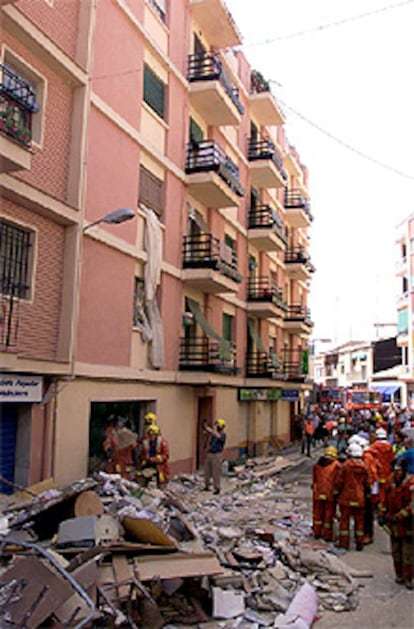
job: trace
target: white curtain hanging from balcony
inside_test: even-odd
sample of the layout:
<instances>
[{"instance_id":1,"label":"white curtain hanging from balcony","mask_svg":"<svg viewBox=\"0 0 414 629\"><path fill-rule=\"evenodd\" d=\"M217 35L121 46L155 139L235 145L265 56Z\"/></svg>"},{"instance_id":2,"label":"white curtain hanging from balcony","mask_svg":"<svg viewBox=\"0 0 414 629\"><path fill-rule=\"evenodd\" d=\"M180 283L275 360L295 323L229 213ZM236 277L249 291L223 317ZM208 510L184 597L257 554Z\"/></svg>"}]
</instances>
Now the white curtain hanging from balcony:
<instances>
[{"instance_id":1,"label":"white curtain hanging from balcony","mask_svg":"<svg viewBox=\"0 0 414 629\"><path fill-rule=\"evenodd\" d=\"M159 221L154 211L140 204L140 208L144 211L146 218L145 241L145 247L147 254L147 260L144 273L145 283L145 308L151 330L150 349L150 362L154 368L161 368L164 364L164 341L163 326L156 296L156 291L161 279L162 249L163 237L161 226Z\"/></svg>"}]
</instances>

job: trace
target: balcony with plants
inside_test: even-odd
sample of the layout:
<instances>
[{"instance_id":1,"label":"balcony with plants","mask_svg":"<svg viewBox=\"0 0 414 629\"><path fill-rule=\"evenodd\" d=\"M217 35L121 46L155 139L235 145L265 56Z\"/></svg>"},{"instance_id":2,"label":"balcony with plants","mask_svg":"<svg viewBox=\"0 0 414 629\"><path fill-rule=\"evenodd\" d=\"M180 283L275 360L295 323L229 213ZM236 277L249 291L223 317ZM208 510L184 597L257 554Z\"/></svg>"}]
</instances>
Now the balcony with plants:
<instances>
[{"instance_id":1,"label":"balcony with plants","mask_svg":"<svg viewBox=\"0 0 414 629\"><path fill-rule=\"evenodd\" d=\"M258 378L262 378L283 379L283 366L277 354L270 352L256 351L252 350L247 353L246 364L246 377L251 378L255 377Z\"/></svg>"},{"instance_id":2,"label":"balcony with plants","mask_svg":"<svg viewBox=\"0 0 414 629\"><path fill-rule=\"evenodd\" d=\"M309 369L309 361L308 350L296 349L286 349L284 353L283 362L283 373L287 381L302 383L308 379Z\"/></svg>"},{"instance_id":3,"label":"balcony with plants","mask_svg":"<svg viewBox=\"0 0 414 629\"><path fill-rule=\"evenodd\" d=\"M31 145L32 135L31 131L32 117L39 109L32 86L21 77L12 71L6 63L0 66L2 77L2 82L0 86L0 148L1 172L5 172L30 169L31 159Z\"/></svg>"},{"instance_id":4,"label":"balcony with plants","mask_svg":"<svg viewBox=\"0 0 414 629\"><path fill-rule=\"evenodd\" d=\"M284 225L282 220L276 211L270 204L258 203L251 207L248 212L248 236L249 242L253 245L260 251L281 251L285 250L287 243Z\"/></svg>"},{"instance_id":5,"label":"balcony with plants","mask_svg":"<svg viewBox=\"0 0 414 629\"><path fill-rule=\"evenodd\" d=\"M189 56L187 77L190 85L189 89L191 105L197 110L207 124L213 126L227 125L232 126L239 125L244 109L239 97L239 91L230 73L226 68L217 52L201 52Z\"/></svg>"},{"instance_id":6,"label":"balcony with plants","mask_svg":"<svg viewBox=\"0 0 414 629\"><path fill-rule=\"evenodd\" d=\"M240 197L244 196L245 192L240 182L238 166L228 157L222 148L213 140L202 140L197 142L193 141L188 144L185 172L188 176L188 187L191 195L205 206L213 208L222 208L238 205Z\"/></svg>"},{"instance_id":7,"label":"balcony with plants","mask_svg":"<svg viewBox=\"0 0 414 629\"><path fill-rule=\"evenodd\" d=\"M286 119L285 115L271 90L270 82L265 79L261 73L254 69L251 71L250 92L249 97L250 113L261 126L278 126L283 125Z\"/></svg>"},{"instance_id":8,"label":"balcony with plants","mask_svg":"<svg viewBox=\"0 0 414 629\"><path fill-rule=\"evenodd\" d=\"M234 293L238 291L238 286L242 280L242 275L238 272L237 253L231 247L208 233L203 232L183 237L183 280L186 285L206 293Z\"/></svg>"}]
</instances>

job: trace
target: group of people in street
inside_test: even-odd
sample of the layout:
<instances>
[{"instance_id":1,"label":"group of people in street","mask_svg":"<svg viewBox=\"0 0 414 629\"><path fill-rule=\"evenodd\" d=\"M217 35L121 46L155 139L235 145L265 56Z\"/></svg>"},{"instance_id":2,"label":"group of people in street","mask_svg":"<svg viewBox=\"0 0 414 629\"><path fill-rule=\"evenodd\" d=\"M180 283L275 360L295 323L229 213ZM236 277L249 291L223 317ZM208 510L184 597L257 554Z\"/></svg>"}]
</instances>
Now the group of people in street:
<instances>
[{"instance_id":1,"label":"group of people in street","mask_svg":"<svg viewBox=\"0 0 414 629\"><path fill-rule=\"evenodd\" d=\"M339 548L350 549L352 525L356 550L360 551L374 540L374 519L390 535L392 555L396 582L403 584L409 589L413 589L414 575L414 424L409 413L390 408L373 411L347 412L341 407L321 408L315 404L302 419L302 453L311 456L311 448L319 442L324 448L323 453L315 463L312 472L313 508L313 530L314 536L336 544Z\"/></svg>"},{"instance_id":2,"label":"group of people in street","mask_svg":"<svg viewBox=\"0 0 414 629\"><path fill-rule=\"evenodd\" d=\"M105 470L109 473L116 473L127 479L137 481L140 485L145 485L154 477L158 487L166 486L170 478L169 457L170 459L169 445L166 439L162 436L156 414L152 412L147 412L144 417L145 424L143 437L139 439L138 434L131 429L124 418L114 415L109 416L103 444L103 449L106 456ZM214 494L220 494L223 456L226 439L225 428L226 424L224 419L217 419L212 427L204 423L203 430L207 438L205 443L206 449L204 467L204 478L205 490L209 490L212 481Z\"/></svg>"}]
</instances>

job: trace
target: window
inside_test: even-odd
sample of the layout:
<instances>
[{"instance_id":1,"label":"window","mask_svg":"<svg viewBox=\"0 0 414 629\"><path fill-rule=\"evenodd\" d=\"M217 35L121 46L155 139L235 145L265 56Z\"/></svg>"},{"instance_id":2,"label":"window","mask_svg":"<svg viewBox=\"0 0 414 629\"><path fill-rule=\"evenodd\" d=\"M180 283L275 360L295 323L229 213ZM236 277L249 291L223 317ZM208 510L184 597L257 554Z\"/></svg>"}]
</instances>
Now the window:
<instances>
[{"instance_id":1,"label":"window","mask_svg":"<svg viewBox=\"0 0 414 629\"><path fill-rule=\"evenodd\" d=\"M4 295L26 299L30 299L30 280L32 256L33 232L13 224L0 219L0 292Z\"/></svg>"},{"instance_id":2,"label":"window","mask_svg":"<svg viewBox=\"0 0 414 629\"><path fill-rule=\"evenodd\" d=\"M165 119L165 86L161 81L154 73L148 65L144 65L144 100L161 118Z\"/></svg>"},{"instance_id":3,"label":"window","mask_svg":"<svg viewBox=\"0 0 414 629\"><path fill-rule=\"evenodd\" d=\"M223 339L227 340L228 341L232 341L233 333L233 325L234 317L231 315L224 313L223 312L222 319L222 327L223 333L222 335Z\"/></svg>"},{"instance_id":4,"label":"window","mask_svg":"<svg viewBox=\"0 0 414 629\"><path fill-rule=\"evenodd\" d=\"M162 21L165 23L166 22L167 8L167 0L148 0L148 2Z\"/></svg>"},{"instance_id":5,"label":"window","mask_svg":"<svg viewBox=\"0 0 414 629\"><path fill-rule=\"evenodd\" d=\"M158 217L161 217L164 209L164 182L159 179L143 166L140 167L139 188L139 201L154 211Z\"/></svg>"},{"instance_id":6,"label":"window","mask_svg":"<svg viewBox=\"0 0 414 629\"><path fill-rule=\"evenodd\" d=\"M192 117L190 117L189 138L191 143L197 143L203 141L204 137L203 131L199 125L197 123Z\"/></svg>"},{"instance_id":7,"label":"window","mask_svg":"<svg viewBox=\"0 0 414 629\"><path fill-rule=\"evenodd\" d=\"M39 144L41 140L41 129L42 117L39 113L44 100L44 79L35 73L16 57L6 50L4 63L0 65L1 75L0 100L1 118L1 125L6 127L6 132L22 143L27 144L32 139ZM9 121L13 123L12 126L8 125Z\"/></svg>"}]
</instances>

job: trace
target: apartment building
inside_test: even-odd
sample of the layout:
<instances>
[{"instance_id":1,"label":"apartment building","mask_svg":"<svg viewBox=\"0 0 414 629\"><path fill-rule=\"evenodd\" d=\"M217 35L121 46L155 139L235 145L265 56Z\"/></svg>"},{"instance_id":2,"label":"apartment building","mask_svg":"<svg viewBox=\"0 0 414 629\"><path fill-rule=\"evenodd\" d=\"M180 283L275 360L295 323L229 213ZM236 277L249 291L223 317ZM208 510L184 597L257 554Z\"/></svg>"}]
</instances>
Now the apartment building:
<instances>
[{"instance_id":1,"label":"apartment building","mask_svg":"<svg viewBox=\"0 0 414 629\"><path fill-rule=\"evenodd\" d=\"M260 71L251 68L243 52L241 34L222 0L102 0L95 2L52 0L2 0L0 158L1 298L0 475L26 486L52 475L60 484L85 475L100 463L106 422L111 414L121 415L141 434L145 411L155 411L162 431L170 443L172 472L195 470L203 461L205 440L202 424L223 416L227 423L227 457L238 458L242 453L262 454L274 437L289 441L293 416L304 403L305 392L309 390L307 340L313 326L307 305L313 268L307 250L311 221L307 171L285 133L285 116Z\"/></svg>"},{"instance_id":2,"label":"apartment building","mask_svg":"<svg viewBox=\"0 0 414 629\"><path fill-rule=\"evenodd\" d=\"M402 383L403 399L404 406L414 407L414 342L413 315L414 309L413 302L414 296L413 292L414 262L414 213L396 227L395 255L396 264L395 269L397 288L397 343L402 353L402 369L399 378Z\"/></svg>"}]
</instances>

